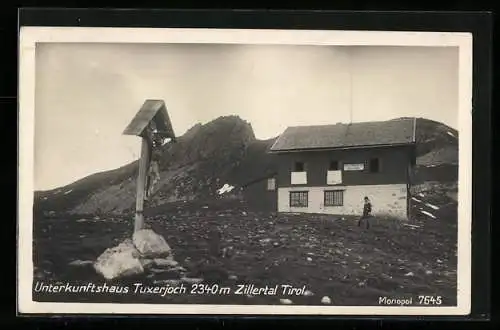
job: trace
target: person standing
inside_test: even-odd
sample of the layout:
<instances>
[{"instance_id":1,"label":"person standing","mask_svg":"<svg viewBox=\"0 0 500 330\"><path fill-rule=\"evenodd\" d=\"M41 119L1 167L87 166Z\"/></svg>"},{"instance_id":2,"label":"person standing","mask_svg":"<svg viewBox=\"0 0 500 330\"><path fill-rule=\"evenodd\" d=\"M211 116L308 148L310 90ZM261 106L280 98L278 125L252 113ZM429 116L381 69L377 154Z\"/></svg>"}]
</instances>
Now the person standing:
<instances>
[{"instance_id":1,"label":"person standing","mask_svg":"<svg viewBox=\"0 0 500 330\"><path fill-rule=\"evenodd\" d=\"M366 195L364 198L364 201L363 212L358 222L358 226L361 226L362 222L365 222L365 226L368 230L370 228L370 224L369 220L372 216L371 211L372 213L372 206L370 200Z\"/></svg>"}]
</instances>

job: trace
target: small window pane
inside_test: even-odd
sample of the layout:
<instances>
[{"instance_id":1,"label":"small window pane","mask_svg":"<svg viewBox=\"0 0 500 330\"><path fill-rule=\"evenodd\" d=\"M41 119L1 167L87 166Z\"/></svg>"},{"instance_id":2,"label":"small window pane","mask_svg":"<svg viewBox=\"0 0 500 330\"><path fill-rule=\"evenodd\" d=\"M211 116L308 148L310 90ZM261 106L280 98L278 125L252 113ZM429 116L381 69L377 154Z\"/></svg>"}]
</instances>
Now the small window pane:
<instances>
[{"instance_id":1,"label":"small window pane","mask_svg":"<svg viewBox=\"0 0 500 330\"><path fill-rule=\"evenodd\" d=\"M336 190L332 191L325 191L324 196L324 205L327 206L343 206L344 192L343 190Z\"/></svg>"},{"instance_id":2,"label":"small window pane","mask_svg":"<svg viewBox=\"0 0 500 330\"><path fill-rule=\"evenodd\" d=\"M302 162L296 162L295 164L294 171L299 172L303 172L304 170L304 163Z\"/></svg>"},{"instance_id":3,"label":"small window pane","mask_svg":"<svg viewBox=\"0 0 500 330\"><path fill-rule=\"evenodd\" d=\"M379 172L379 159L377 158L375 158L370 160L369 169L370 167L370 172Z\"/></svg>"},{"instance_id":4,"label":"small window pane","mask_svg":"<svg viewBox=\"0 0 500 330\"><path fill-rule=\"evenodd\" d=\"M331 161L330 163L329 170L331 171L335 171L339 170L339 165L338 161Z\"/></svg>"},{"instance_id":5,"label":"small window pane","mask_svg":"<svg viewBox=\"0 0 500 330\"><path fill-rule=\"evenodd\" d=\"M276 185L275 178L269 178L268 181L267 189L271 191L274 191L276 189Z\"/></svg>"},{"instance_id":6,"label":"small window pane","mask_svg":"<svg viewBox=\"0 0 500 330\"><path fill-rule=\"evenodd\" d=\"M293 207L307 207L308 205L308 192L306 191L300 191L302 192L297 191L295 192L290 192L290 206Z\"/></svg>"}]
</instances>

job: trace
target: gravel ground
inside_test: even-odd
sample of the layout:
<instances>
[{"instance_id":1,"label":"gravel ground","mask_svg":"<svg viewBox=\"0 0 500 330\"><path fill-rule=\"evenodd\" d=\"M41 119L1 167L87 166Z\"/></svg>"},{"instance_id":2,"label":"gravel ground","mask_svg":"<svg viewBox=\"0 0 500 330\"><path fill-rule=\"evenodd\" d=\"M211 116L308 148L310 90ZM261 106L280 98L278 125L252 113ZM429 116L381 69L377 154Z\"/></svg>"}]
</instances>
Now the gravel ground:
<instances>
[{"instance_id":1,"label":"gravel ground","mask_svg":"<svg viewBox=\"0 0 500 330\"><path fill-rule=\"evenodd\" d=\"M147 218L148 226L165 238L174 251L175 259L188 271L189 277L203 279L204 286L193 287L197 293L189 294L193 284L187 284L187 293L161 296L157 294L117 294L34 293L34 299L38 301L69 302L174 303L221 304L276 304L321 305L323 296L331 305L378 305L379 297L404 298L413 297L413 303L418 302L418 295L440 296L442 305L456 305L456 221L445 219L442 213L438 219L421 217L413 222L413 226L404 226L390 219L372 218L372 227L368 230L357 226L356 218L321 215L259 213L235 207L227 209L223 207L179 205L168 209L158 210ZM107 248L114 246L132 234L132 217L59 216L35 219L34 248L35 282L85 285L91 283L98 285L105 283L85 261L94 260ZM272 287L279 285L277 295L258 295L236 294L238 286L243 284ZM160 285L162 273L147 277L144 275L106 284L134 287L133 282L148 285ZM281 294L282 284L306 289L305 295Z\"/></svg>"}]
</instances>

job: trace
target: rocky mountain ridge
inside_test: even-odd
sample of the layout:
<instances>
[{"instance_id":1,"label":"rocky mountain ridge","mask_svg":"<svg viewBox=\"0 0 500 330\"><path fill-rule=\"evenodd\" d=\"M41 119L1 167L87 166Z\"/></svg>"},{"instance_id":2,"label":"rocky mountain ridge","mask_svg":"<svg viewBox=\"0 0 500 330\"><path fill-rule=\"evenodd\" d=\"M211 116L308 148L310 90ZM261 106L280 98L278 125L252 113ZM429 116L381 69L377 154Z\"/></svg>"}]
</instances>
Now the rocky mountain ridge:
<instances>
[{"instance_id":1,"label":"rocky mountain ridge","mask_svg":"<svg viewBox=\"0 0 500 330\"><path fill-rule=\"evenodd\" d=\"M203 125L198 123L191 128L174 143L163 145L160 167L161 181L156 192L145 207L153 207L164 204L205 199L215 199L220 198L245 200L245 186L264 177L275 170L274 158L267 153L275 138L267 140L256 140L251 124L236 116L223 116ZM60 188L41 192L35 192L34 212L66 212L76 214L123 214L133 211L135 204L135 188L138 165L136 161L115 170L97 173ZM442 177L446 180L453 180L457 169L458 159L458 132L441 123L418 117L416 134L417 146L417 176L422 181L436 181ZM222 195L217 192L225 185L233 188Z\"/></svg>"}]
</instances>

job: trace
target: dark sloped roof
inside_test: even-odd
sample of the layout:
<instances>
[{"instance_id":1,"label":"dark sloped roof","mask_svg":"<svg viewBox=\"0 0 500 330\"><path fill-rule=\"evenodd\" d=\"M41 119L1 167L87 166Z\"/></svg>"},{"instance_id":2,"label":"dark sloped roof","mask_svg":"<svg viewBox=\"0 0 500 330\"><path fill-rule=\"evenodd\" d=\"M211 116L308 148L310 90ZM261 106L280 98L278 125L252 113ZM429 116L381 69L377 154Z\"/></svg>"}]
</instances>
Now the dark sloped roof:
<instances>
[{"instance_id":1,"label":"dark sloped roof","mask_svg":"<svg viewBox=\"0 0 500 330\"><path fill-rule=\"evenodd\" d=\"M410 144L415 142L415 124L416 122L414 118L404 118L385 121L352 123L353 124L344 124L340 123L333 125L302 126L288 127L278 138L270 150L270 152L277 152L320 149L350 148L355 147L367 147L385 145L391 145Z\"/></svg>"}]
</instances>

